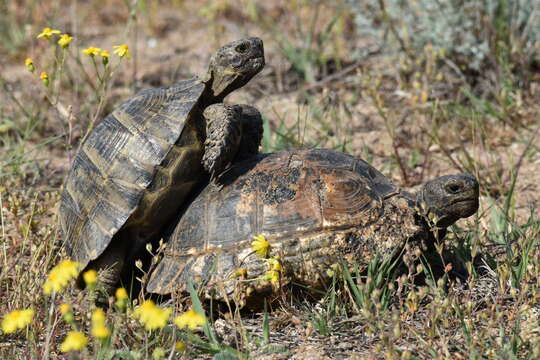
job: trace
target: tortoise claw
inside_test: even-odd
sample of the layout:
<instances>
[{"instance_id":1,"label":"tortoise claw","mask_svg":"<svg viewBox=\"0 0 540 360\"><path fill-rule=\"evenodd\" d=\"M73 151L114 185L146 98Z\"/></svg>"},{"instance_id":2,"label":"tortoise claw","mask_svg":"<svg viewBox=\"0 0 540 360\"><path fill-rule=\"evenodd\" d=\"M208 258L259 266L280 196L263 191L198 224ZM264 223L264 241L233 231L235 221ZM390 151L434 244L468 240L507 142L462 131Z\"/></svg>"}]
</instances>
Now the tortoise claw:
<instances>
[{"instance_id":1,"label":"tortoise claw","mask_svg":"<svg viewBox=\"0 0 540 360\"><path fill-rule=\"evenodd\" d=\"M221 182L220 181L221 175L216 175L215 172L212 172L210 178L209 184L217 191L221 191L223 188L225 184Z\"/></svg>"}]
</instances>

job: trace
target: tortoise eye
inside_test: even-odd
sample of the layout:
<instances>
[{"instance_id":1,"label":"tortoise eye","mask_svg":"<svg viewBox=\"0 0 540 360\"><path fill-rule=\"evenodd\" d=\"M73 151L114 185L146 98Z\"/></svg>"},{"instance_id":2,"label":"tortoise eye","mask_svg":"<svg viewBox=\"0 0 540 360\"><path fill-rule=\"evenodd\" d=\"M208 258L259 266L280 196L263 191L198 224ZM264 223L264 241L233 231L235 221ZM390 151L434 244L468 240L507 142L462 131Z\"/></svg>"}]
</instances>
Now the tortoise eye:
<instances>
[{"instance_id":1,"label":"tortoise eye","mask_svg":"<svg viewBox=\"0 0 540 360\"><path fill-rule=\"evenodd\" d=\"M458 184L453 183L451 184L447 184L446 186L446 190L451 193L454 194L459 193L457 192L461 191L461 186Z\"/></svg>"},{"instance_id":2,"label":"tortoise eye","mask_svg":"<svg viewBox=\"0 0 540 360\"><path fill-rule=\"evenodd\" d=\"M244 53L249 49L249 45L246 43L242 43L238 45L237 45L235 49L236 51L240 53Z\"/></svg>"}]
</instances>

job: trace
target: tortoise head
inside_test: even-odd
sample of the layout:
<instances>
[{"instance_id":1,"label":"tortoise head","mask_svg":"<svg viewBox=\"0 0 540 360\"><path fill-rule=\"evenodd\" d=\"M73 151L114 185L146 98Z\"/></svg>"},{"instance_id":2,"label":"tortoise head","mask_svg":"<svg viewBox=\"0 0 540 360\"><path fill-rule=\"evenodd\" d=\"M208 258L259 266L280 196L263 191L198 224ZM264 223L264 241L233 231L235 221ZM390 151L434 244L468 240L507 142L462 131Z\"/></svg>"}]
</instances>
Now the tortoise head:
<instances>
[{"instance_id":1,"label":"tortoise head","mask_svg":"<svg viewBox=\"0 0 540 360\"><path fill-rule=\"evenodd\" d=\"M426 183L417 194L417 203L423 214L428 216L435 224L438 227L446 228L454 223L459 219L468 217L474 214L477 210L479 206L479 185L475 177L469 174L459 174L439 177Z\"/></svg>"},{"instance_id":2,"label":"tortoise head","mask_svg":"<svg viewBox=\"0 0 540 360\"><path fill-rule=\"evenodd\" d=\"M221 102L223 98L231 92L243 86L254 76L261 71L265 64L264 55L263 43L261 39L254 37L250 37L234 41L223 46L212 56L205 81L210 89L216 102Z\"/></svg>"}]
</instances>

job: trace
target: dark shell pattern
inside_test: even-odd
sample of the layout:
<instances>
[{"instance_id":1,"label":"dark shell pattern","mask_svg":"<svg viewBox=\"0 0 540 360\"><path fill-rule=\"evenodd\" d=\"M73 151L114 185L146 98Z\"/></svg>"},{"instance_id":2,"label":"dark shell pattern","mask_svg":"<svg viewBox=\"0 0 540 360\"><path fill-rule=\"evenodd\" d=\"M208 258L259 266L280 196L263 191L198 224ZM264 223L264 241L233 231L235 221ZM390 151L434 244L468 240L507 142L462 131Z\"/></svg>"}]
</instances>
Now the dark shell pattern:
<instances>
[{"instance_id":1,"label":"dark shell pattern","mask_svg":"<svg viewBox=\"0 0 540 360\"><path fill-rule=\"evenodd\" d=\"M163 163L170 151L174 148L184 129L191 113L202 94L205 86L197 77L167 87L143 91L121 105L99 123L86 139L76 155L65 183L60 206L60 221L68 253L85 266L103 252L115 234L123 227L140 204L148 189L156 177L156 171ZM163 191L162 187L153 191Z\"/></svg>"},{"instance_id":2,"label":"dark shell pattern","mask_svg":"<svg viewBox=\"0 0 540 360\"><path fill-rule=\"evenodd\" d=\"M392 253L420 229L415 223L414 206L389 179L363 160L336 151L320 149L312 150L286 151L258 156L235 165L219 179L224 187L219 190L210 184L186 210L167 242L163 257L152 274L146 290L154 293L165 294L185 291L188 279L199 285L205 284L206 296L221 299L234 293L239 296L271 291L277 285L263 279L270 269L268 261L257 256L250 247L254 236L261 234L270 242L270 257L277 258L282 266L280 284L294 279L311 286L318 287L328 279L327 271L340 259L352 258L360 262L366 262L376 253Z\"/></svg>"}]
</instances>

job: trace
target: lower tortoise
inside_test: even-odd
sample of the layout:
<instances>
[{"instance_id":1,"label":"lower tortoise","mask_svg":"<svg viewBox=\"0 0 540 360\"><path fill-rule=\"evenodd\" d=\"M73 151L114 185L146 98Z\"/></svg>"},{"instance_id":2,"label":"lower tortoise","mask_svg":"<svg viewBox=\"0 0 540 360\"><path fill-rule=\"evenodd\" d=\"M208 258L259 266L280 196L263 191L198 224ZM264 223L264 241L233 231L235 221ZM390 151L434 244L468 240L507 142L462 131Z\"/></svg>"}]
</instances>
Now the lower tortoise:
<instances>
[{"instance_id":1,"label":"lower tortoise","mask_svg":"<svg viewBox=\"0 0 540 360\"><path fill-rule=\"evenodd\" d=\"M292 281L320 289L329 279L329 270L338 262L366 264L377 254L387 259L399 254L408 243L432 241L445 235L445 229L459 219L473 215L479 207L479 185L475 178L468 174L442 176L425 183L415 195L401 190L376 169L361 159L331 150L301 150L259 155L235 165L219 177L221 183L226 185L218 191L212 183L204 189L186 210L170 236L163 257L154 270L147 285L148 292L161 294L180 293L186 290L189 279L199 285L204 285L205 296L220 300L227 296L242 304L249 299L249 295L266 294ZM259 255L253 249L253 237L261 233L269 244L268 253L264 254L264 239L259 239Z\"/></svg>"}]
</instances>

